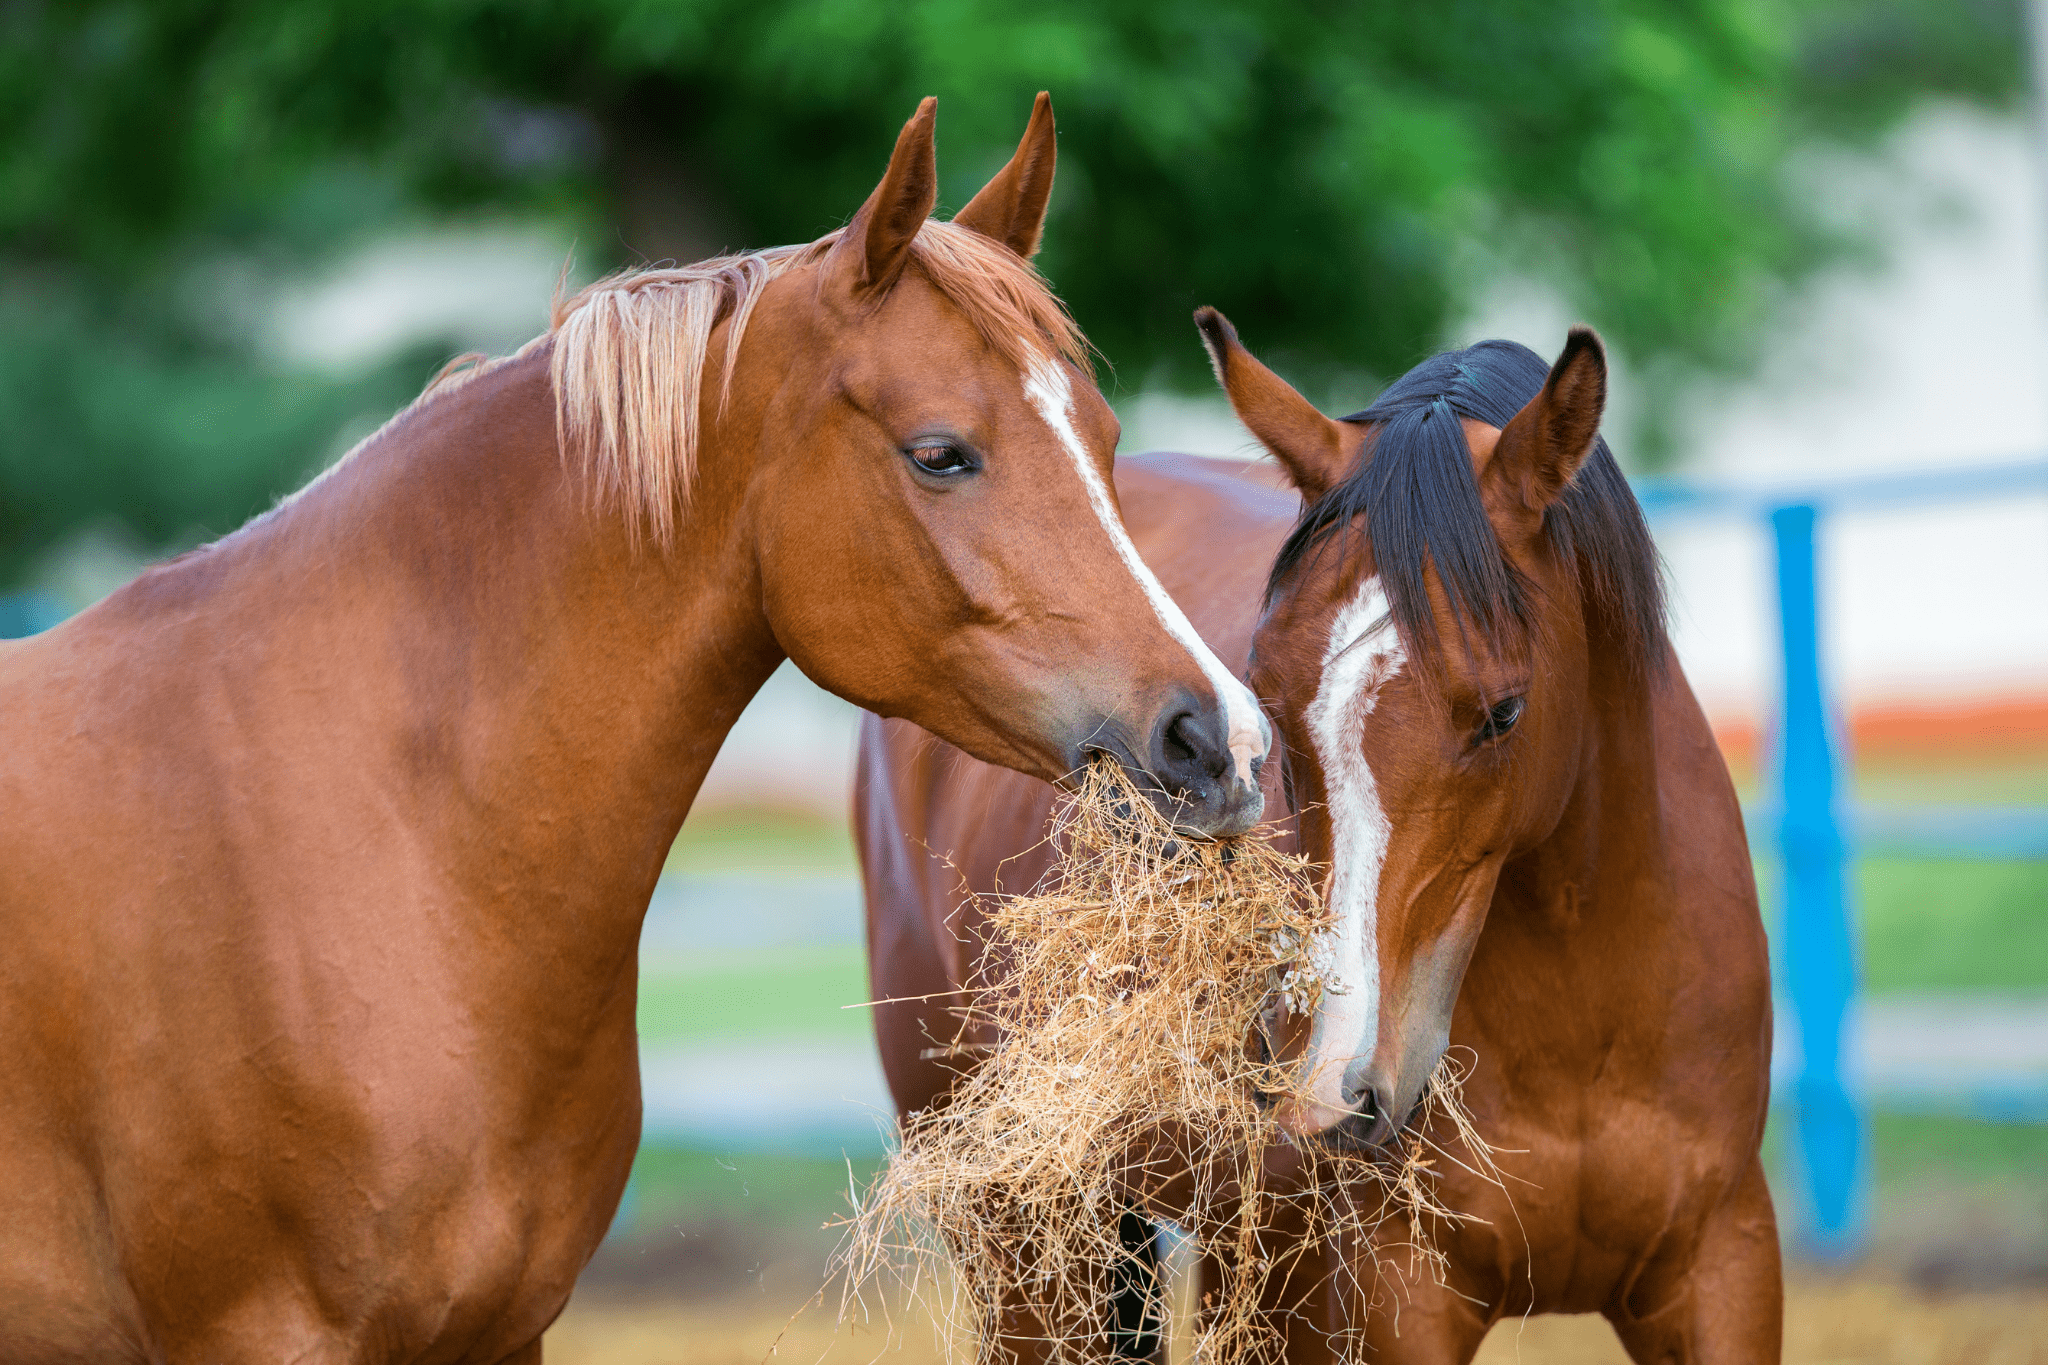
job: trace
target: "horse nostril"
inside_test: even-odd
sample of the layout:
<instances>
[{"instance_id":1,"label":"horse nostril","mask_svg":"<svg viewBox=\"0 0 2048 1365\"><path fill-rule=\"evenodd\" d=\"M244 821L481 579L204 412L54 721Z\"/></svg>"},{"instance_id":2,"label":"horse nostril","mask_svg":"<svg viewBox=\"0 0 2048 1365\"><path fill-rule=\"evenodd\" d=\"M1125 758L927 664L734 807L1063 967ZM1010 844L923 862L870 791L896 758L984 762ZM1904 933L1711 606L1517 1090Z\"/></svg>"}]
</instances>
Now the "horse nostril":
<instances>
[{"instance_id":1,"label":"horse nostril","mask_svg":"<svg viewBox=\"0 0 2048 1365\"><path fill-rule=\"evenodd\" d=\"M1372 1145L1384 1144L1392 1135L1393 1126L1388 1103L1378 1088L1368 1081L1353 1082L1347 1078L1340 1091L1345 1107L1353 1111L1354 1116L1346 1125L1353 1133Z\"/></svg>"},{"instance_id":2,"label":"horse nostril","mask_svg":"<svg viewBox=\"0 0 2048 1365\"><path fill-rule=\"evenodd\" d=\"M1145 745L1146 777L1155 789L1163 811L1188 832L1211 838L1240 834L1256 820L1263 803L1254 784L1249 796L1243 796L1231 773L1234 760L1224 737L1224 718L1221 713L1204 709L1196 699L1183 698L1159 711Z\"/></svg>"},{"instance_id":3,"label":"horse nostril","mask_svg":"<svg viewBox=\"0 0 2048 1365\"><path fill-rule=\"evenodd\" d=\"M1222 779L1229 770L1231 758L1226 746L1222 744L1213 722L1193 712L1182 712L1175 715L1162 731L1160 746L1162 759L1170 766L1185 774L1193 786L1199 786L1203 778Z\"/></svg>"}]
</instances>

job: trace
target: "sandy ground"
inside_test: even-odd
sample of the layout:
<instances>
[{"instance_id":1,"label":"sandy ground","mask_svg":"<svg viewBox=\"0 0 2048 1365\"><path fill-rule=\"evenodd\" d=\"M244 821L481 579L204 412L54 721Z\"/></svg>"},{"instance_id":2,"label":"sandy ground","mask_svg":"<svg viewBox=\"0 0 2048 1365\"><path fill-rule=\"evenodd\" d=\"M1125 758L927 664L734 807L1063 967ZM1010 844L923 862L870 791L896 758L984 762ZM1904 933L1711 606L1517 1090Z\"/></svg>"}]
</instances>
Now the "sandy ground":
<instances>
[{"instance_id":1,"label":"sandy ground","mask_svg":"<svg viewBox=\"0 0 2048 1365\"><path fill-rule=\"evenodd\" d=\"M546 1339L548 1365L752 1365L764 1361L853 1365L880 1359L895 1365L935 1365L944 1359L928 1329L912 1325L893 1345L879 1333L855 1329L835 1332L829 1314L812 1312L789 1324L784 1294L752 1291L697 1304L594 1300L574 1302ZM1785 1361L1792 1365L2048 1365L2048 1291L1936 1295L1880 1281L1795 1281L1789 1289ZM1626 1365L1627 1360L1606 1324L1597 1318L1540 1318L1497 1326L1479 1355L1480 1365Z\"/></svg>"}]
</instances>

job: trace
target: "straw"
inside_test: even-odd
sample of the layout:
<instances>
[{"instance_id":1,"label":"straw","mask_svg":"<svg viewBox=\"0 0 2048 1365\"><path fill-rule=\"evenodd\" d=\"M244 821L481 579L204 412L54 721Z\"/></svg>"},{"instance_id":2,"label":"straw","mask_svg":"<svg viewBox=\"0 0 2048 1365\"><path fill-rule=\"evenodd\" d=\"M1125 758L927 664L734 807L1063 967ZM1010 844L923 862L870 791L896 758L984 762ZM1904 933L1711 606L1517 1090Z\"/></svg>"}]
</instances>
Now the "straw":
<instances>
[{"instance_id":1,"label":"straw","mask_svg":"<svg viewBox=\"0 0 2048 1365\"><path fill-rule=\"evenodd\" d=\"M910 1115L889 1167L857 1201L835 1268L843 1277L842 1317L861 1316L880 1281L900 1282L933 1313L955 1358L986 1358L991 1337L1034 1341L1048 1361L1102 1360L1113 1355L1110 1303L1120 1290L1148 1286L1163 1310L1165 1293L1119 1238L1119 1214L1131 1208L1179 1225L1222 1272L1203 1299L1194 1329L1195 1360L1226 1365L1275 1358L1280 1347L1269 1301L1288 1299L1334 1246L1381 1264L1367 1238L1387 1224L1408 1255L1395 1280L1442 1273L1428 1230L1433 1219L1462 1219L1435 1199L1438 1153L1416 1138L1380 1154L1298 1146L1299 1172L1275 1180L1266 1160L1289 1142L1272 1118L1274 1103L1304 1083L1269 1037L1281 1006L1312 1014L1330 976L1320 956L1328 922L1308 864L1257 835L1215 843L1181 838L1116 765L1095 763L1053 819L1059 865L1036 893L988 900L979 989L961 1027L998 1038L992 1050L942 1045L934 1053L979 1057L942 1106ZM1430 1089L1422 1129L1448 1126L1468 1153L1460 1162L1493 1178L1491 1154L1458 1104L1455 1067L1445 1066ZM1281 1216L1301 1233L1280 1245L1269 1229Z\"/></svg>"}]
</instances>

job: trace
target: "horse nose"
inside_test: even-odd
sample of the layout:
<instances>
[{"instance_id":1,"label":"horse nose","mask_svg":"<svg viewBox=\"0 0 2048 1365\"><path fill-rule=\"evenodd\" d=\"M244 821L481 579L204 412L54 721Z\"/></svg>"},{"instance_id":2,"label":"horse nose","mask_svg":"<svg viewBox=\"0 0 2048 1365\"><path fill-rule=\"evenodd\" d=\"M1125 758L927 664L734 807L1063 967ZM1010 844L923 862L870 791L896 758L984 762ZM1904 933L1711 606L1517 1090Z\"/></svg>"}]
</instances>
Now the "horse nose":
<instances>
[{"instance_id":1,"label":"horse nose","mask_svg":"<svg viewBox=\"0 0 2048 1365\"><path fill-rule=\"evenodd\" d=\"M1188 832L1211 838L1231 837L1249 830L1263 813L1263 794L1256 779L1264 756L1250 760L1250 781L1241 780L1236 772L1237 760L1229 745L1228 724L1221 705L1166 707L1153 729L1146 760L1155 781L1174 802L1173 822Z\"/></svg>"},{"instance_id":2,"label":"horse nose","mask_svg":"<svg viewBox=\"0 0 2048 1365\"><path fill-rule=\"evenodd\" d=\"M1389 1083L1365 1070L1355 1070L1343 1079L1343 1103L1352 1113L1343 1120L1343 1131L1350 1140L1371 1146L1387 1146L1406 1125L1413 1098L1405 1108Z\"/></svg>"},{"instance_id":3,"label":"horse nose","mask_svg":"<svg viewBox=\"0 0 2048 1365\"><path fill-rule=\"evenodd\" d=\"M1364 1081L1355 1082L1347 1077L1341 1095L1347 1107L1355 1112L1343 1123L1348 1136L1355 1141L1372 1146L1382 1146L1393 1136L1395 1125L1389 1100L1379 1087Z\"/></svg>"}]
</instances>

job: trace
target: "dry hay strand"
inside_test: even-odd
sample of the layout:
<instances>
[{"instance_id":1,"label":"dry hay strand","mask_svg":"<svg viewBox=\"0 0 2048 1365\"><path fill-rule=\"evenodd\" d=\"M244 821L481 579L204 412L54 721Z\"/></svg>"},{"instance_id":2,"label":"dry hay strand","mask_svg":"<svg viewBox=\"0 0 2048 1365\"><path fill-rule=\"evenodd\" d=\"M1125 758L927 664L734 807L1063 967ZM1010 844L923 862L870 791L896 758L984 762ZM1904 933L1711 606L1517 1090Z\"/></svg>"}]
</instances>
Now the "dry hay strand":
<instances>
[{"instance_id":1,"label":"dry hay strand","mask_svg":"<svg viewBox=\"0 0 2048 1365\"><path fill-rule=\"evenodd\" d=\"M1274 1103L1304 1083L1291 1066L1273 1060L1268 1032L1281 1005L1311 1014L1330 980L1323 956L1329 922L1307 864L1257 835L1216 843L1181 839L1118 767L1098 761L1053 819L1059 865L1037 893L990 901L977 998L961 1025L991 1026L999 1042L959 1079L947 1104L909 1116L891 1164L856 1203L834 1270L842 1277L842 1320L867 1320L884 1284L907 1290L933 1316L956 1358L997 1358L994 1343L1038 1342L1031 1355L1053 1361L1099 1360L1117 1355L1110 1303L1133 1289L1163 1303L1154 1268L1126 1247L1118 1228L1127 1209L1179 1225L1217 1271L1197 1311L1195 1360L1227 1365L1276 1357L1275 1305L1299 1298L1332 1261L1348 1279L1361 1262L1376 1270L1375 1303L1386 1285L1441 1273L1431 1227L1464 1218L1435 1197L1441 1158L1496 1180L1491 1154L1457 1100L1458 1068L1447 1063L1429 1090L1428 1109L1394 1152L1351 1152L1289 1142L1272 1118ZM1460 1157L1420 1135L1453 1133Z\"/></svg>"}]
</instances>

